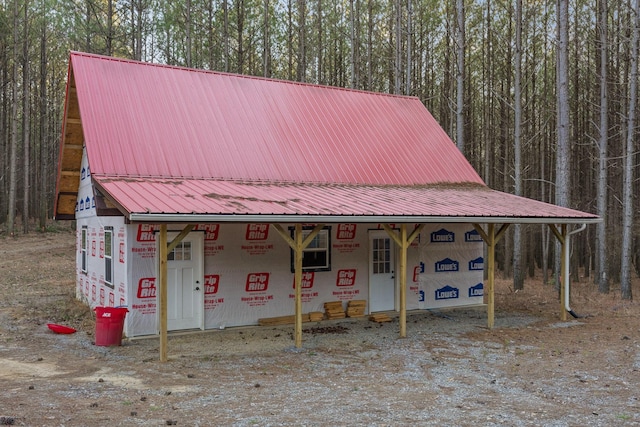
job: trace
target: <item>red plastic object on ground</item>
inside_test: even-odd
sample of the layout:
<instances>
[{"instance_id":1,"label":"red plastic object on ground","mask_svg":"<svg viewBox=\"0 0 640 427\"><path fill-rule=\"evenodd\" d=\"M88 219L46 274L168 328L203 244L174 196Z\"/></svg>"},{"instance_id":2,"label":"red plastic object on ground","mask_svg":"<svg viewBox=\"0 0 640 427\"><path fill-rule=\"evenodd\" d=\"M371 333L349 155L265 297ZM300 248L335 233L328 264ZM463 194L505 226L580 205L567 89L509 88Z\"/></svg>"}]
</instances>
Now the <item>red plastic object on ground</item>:
<instances>
[{"instance_id":1,"label":"red plastic object on ground","mask_svg":"<svg viewBox=\"0 0 640 427\"><path fill-rule=\"evenodd\" d=\"M71 334L76 332L77 331L73 328L66 326L57 324L49 323L48 322L47 326L50 330L56 333L61 334Z\"/></svg>"},{"instance_id":2,"label":"red plastic object on ground","mask_svg":"<svg viewBox=\"0 0 640 427\"><path fill-rule=\"evenodd\" d=\"M100 346L120 346L122 338L125 316L129 309L122 307L95 307L96 315L95 345Z\"/></svg>"}]
</instances>

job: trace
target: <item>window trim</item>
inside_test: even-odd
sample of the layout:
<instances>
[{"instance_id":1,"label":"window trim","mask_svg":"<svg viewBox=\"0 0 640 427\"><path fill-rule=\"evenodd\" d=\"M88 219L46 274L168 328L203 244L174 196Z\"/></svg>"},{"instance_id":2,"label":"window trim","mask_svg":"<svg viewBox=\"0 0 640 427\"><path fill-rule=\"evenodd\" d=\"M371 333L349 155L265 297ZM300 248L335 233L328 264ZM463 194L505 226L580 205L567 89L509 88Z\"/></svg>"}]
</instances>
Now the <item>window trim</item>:
<instances>
[{"instance_id":1,"label":"window trim","mask_svg":"<svg viewBox=\"0 0 640 427\"><path fill-rule=\"evenodd\" d=\"M332 271L331 253L331 226L324 226L319 232L316 238L317 238L322 234L326 234L326 240L327 244L326 249L322 250L317 248L310 248L308 247L303 250L303 265L302 272L311 272ZM311 252L326 252L326 266L304 266L304 254ZM311 226L305 226L302 228L303 238L306 238L315 227ZM291 272L295 274L295 254L292 248L291 251ZM292 239L295 238L295 227L289 227L290 232Z\"/></svg>"},{"instance_id":2,"label":"window trim","mask_svg":"<svg viewBox=\"0 0 640 427\"><path fill-rule=\"evenodd\" d=\"M87 274L88 272L88 226L84 225L81 229L81 272Z\"/></svg>"},{"instance_id":3,"label":"window trim","mask_svg":"<svg viewBox=\"0 0 640 427\"><path fill-rule=\"evenodd\" d=\"M113 255L113 249L114 245L113 236L113 227L104 227L104 240L105 238L104 251L105 268L104 281L105 285L111 288L114 288L113 279L114 274ZM109 246L110 252L108 255L107 251L107 234L109 234L110 244ZM110 282L107 279L107 273L109 273Z\"/></svg>"}]
</instances>

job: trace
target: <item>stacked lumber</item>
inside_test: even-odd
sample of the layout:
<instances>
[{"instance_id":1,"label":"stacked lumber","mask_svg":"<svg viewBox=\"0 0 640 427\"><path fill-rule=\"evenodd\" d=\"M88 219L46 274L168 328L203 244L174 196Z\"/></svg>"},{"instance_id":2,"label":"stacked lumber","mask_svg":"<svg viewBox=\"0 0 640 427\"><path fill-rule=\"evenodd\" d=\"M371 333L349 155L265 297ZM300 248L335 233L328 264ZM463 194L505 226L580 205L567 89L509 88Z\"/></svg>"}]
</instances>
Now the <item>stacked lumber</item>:
<instances>
[{"instance_id":1,"label":"stacked lumber","mask_svg":"<svg viewBox=\"0 0 640 427\"><path fill-rule=\"evenodd\" d=\"M392 320L387 314L383 313L377 313L369 316L369 320L372 321L379 323L388 322L392 321Z\"/></svg>"},{"instance_id":2,"label":"stacked lumber","mask_svg":"<svg viewBox=\"0 0 640 427\"><path fill-rule=\"evenodd\" d=\"M347 317L362 317L365 315L366 301L364 300L352 300L347 302L347 309L346 313Z\"/></svg>"},{"instance_id":3,"label":"stacked lumber","mask_svg":"<svg viewBox=\"0 0 640 427\"><path fill-rule=\"evenodd\" d=\"M341 319L347 317L345 312L341 301L334 301L332 302L325 302L324 307L327 320L328 319Z\"/></svg>"},{"instance_id":4,"label":"stacked lumber","mask_svg":"<svg viewBox=\"0 0 640 427\"><path fill-rule=\"evenodd\" d=\"M310 312L309 315L310 321L313 322L322 321L324 318L324 313L322 312Z\"/></svg>"},{"instance_id":5,"label":"stacked lumber","mask_svg":"<svg viewBox=\"0 0 640 427\"><path fill-rule=\"evenodd\" d=\"M258 319L259 326L273 326L291 324L295 324L295 315L290 315L288 316L281 316L277 317L265 318ZM310 315L302 313L302 322L310 322Z\"/></svg>"}]
</instances>

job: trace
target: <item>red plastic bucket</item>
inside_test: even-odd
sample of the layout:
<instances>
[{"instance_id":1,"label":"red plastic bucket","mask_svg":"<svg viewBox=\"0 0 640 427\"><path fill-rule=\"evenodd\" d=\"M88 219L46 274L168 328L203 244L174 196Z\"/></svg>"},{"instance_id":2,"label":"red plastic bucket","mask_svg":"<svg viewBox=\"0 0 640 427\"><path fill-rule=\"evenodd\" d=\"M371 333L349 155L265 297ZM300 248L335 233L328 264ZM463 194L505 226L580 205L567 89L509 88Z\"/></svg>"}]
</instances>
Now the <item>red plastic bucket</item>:
<instances>
[{"instance_id":1,"label":"red plastic bucket","mask_svg":"<svg viewBox=\"0 0 640 427\"><path fill-rule=\"evenodd\" d=\"M124 320L128 309L123 307L95 307L96 317L95 345L100 346L120 346L121 344L124 325Z\"/></svg>"}]
</instances>

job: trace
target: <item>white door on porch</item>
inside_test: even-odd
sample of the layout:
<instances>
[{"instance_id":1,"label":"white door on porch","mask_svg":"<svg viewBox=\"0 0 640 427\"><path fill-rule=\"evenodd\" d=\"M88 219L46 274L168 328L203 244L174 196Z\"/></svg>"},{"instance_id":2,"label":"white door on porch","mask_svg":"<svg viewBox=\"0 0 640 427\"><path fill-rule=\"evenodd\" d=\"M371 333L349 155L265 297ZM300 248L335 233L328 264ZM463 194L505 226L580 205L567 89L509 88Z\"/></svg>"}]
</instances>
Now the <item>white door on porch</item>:
<instances>
[{"instance_id":1,"label":"white door on porch","mask_svg":"<svg viewBox=\"0 0 640 427\"><path fill-rule=\"evenodd\" d=\"M396 293L395 284L395 247L394 243L385 230L381 230L369 231L369 312L388 311L395 310L395 297Z\"/></svg>"},{"instance_id":2,"label":"white door on porch","mask_svg":"<svg viewBox=\"0 0 640 427\"><path fill-rule=\"evenodd\" d=\"M204 329L204 289L203 266L203 233L190 233L168 254L167 269L167 314L168 330L199 329ZM168 233L169 243L178 233Z\"/></svg>"}]
</instances>

